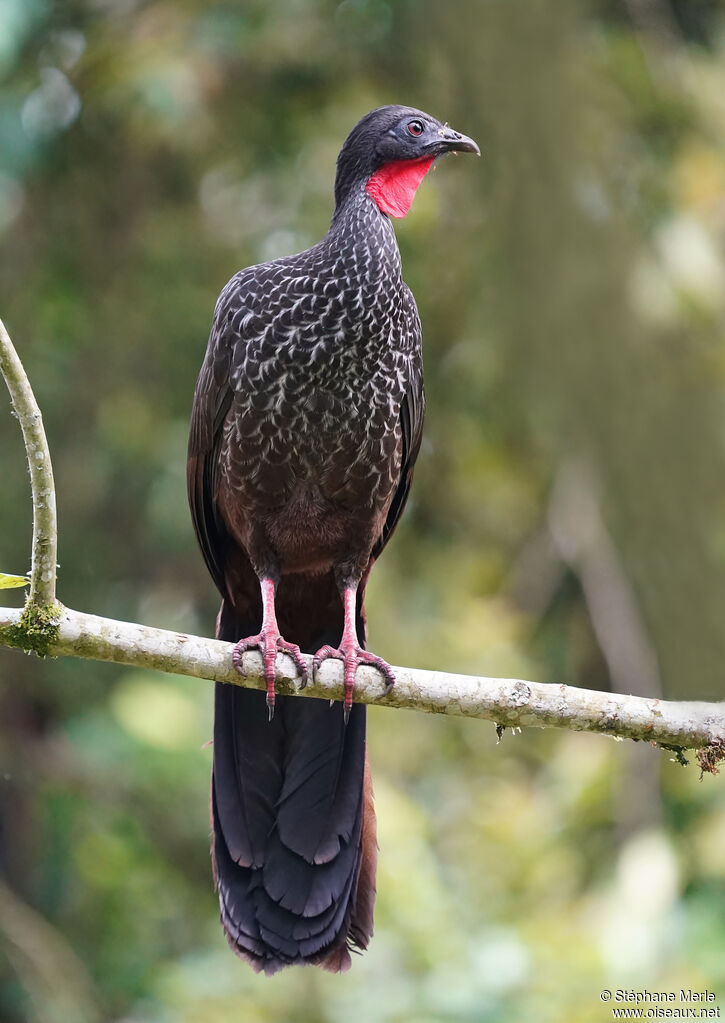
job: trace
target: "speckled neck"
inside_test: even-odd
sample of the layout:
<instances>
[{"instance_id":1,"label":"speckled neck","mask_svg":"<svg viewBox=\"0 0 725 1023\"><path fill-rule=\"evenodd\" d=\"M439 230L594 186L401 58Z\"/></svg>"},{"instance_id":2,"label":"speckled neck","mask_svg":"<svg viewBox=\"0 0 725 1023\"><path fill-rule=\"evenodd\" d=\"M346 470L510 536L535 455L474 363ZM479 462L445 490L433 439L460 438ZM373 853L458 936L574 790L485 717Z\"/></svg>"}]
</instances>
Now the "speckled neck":
<instances>
[{"instance_id":1,"label":"speckled neck","mask_svg":"<svg viewBox=\"0 0 725 1023\"><path fill-rule=\"evenodd\" d=\"M365 190L365 183L361 182L349 191L344 202L336 207L329 230L323 241L329 248L331 253L346 254L353 257L358 265L365 268L370 278L386 277L389 285L391 280L399 280L401 273L401 260L394 228L390 218L378 208L375 202Z\"/></svg>"}]
</instances>

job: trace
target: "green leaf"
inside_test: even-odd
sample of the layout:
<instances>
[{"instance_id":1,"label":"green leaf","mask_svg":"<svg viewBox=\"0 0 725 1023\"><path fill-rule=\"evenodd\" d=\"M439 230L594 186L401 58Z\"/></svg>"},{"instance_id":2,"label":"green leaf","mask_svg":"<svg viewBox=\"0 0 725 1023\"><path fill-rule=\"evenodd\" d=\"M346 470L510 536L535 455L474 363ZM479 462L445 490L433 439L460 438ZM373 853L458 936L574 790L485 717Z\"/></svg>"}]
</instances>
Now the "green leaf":
<instances>
[{"instance_id":1,"label":"green leaf","mask_svg":"<svg viewBox=\"0 0 725 1023\"><path fill-rule=\"evenodd\" d=\"M0 573L0 589L15 588L25 587L29 584L29 580L26 576L9 575L4 573Z\"/></svg>"}]
</instances>

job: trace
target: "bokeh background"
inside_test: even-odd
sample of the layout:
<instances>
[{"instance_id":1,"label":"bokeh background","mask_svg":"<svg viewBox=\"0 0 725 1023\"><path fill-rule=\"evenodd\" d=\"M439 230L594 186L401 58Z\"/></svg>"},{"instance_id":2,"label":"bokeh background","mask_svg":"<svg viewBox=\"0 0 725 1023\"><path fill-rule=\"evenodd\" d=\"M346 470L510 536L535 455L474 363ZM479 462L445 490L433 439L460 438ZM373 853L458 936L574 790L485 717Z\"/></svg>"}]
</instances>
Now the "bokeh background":
<instances>
[{"instance_id":1,"label":"bokeh background","mask_svg":"<svg viewBox=\"0 0 725 1023\"><path fill-rule=\"evenodd\" d=\"M64 0L1 0L0 16L0 309L40 400L54 458L60 515L60 599L79 610L211 635L216 602L191 530L183 482L188 414L217 293L236 268L311 245L327 230L336 153L351 125L372 106L399 101L424 108L480 141L484 159L445 159L427 179L397 237L424 325L428 403L426 437L406 518L374 574L369 593L370 643L391 662L681 698L721 699L725 646L725 8L712 0L532 0L441 4L431 0ZM210 685L71 659L47 662L0 650L0 1018L8 1023L228 1023L376 1021L601 1021L612 1017L598 999L601 988L710 989L725 1003L725 782L676 765L666 752L602 737L529 731L497 741L492 724L372 709L369 730L381 845L376 937L344 978L298 969L269 980L255 976L229 953L218 925L208 859ZM0 395L0 570L24 573L30 545L29 487L18 426Z\"/></svg>"}]
</instances>

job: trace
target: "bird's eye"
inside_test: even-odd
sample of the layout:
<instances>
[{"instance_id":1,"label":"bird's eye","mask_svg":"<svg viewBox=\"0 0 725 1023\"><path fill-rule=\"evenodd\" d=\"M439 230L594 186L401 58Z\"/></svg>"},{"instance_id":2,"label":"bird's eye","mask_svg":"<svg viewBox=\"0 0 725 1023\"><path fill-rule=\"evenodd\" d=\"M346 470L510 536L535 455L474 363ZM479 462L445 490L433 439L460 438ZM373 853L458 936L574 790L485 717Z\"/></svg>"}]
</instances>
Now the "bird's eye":
<instances>
[{"instance_id":1,"label":"bird's eye","mask_svg":"<svg viewBox=\"0 0 725 1023\"><path fill-rule=\"evenodd\" d=\"M423 134L424 128L423 124L418 120L414 120L409 122L407 126L407 130L410 135L416 138Z\"/></svg>"}]
</instances>

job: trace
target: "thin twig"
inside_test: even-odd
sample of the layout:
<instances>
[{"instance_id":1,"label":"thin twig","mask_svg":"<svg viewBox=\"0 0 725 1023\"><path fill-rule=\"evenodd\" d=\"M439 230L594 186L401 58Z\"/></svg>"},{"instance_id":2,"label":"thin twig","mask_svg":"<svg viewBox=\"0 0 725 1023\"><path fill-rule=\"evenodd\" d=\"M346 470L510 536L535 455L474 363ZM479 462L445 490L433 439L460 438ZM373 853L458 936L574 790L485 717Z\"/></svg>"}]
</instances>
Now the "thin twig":
<instances>
[{"instance_id":1,"label":"thin twig","mask_svg":"<svg viewBox=\"0 0 725 1023\"><path fill-rule=\"evenodd\" d=\"M725 704L664 701L514 679L476 677L401 667L394 668L397 681L389 696L383 696L383 682L377 670L363 665L358 669L355 701L385 706L492 720L502 726L558 727L648 741L680 749L695 749L725 743ZM262 658L255 651L243 655L248 676L242 680L233 668L231 643L121 622L61 608L56 635L48 647L49 655L87 658L264 689ZM343 693L343 669L338 661L325 661L313 684L300 693L292 662L284 655L277 656L278 693L339 700ZM21 611L0 607L0 645L16 645Z\"/></svg>"},{"instance_id":2,"label":"thin twig","mask_svg":"<svg viewBox=\"0 0 725 1023\"><path fill-rule=\"evenodd\" d=\"M0 370L6 382L15 412L21 425L31 478L33 513L33 540L29 602L38 606L51 606L55 599L57 548L56 500L51 460L41 414L25 371L4 325L0 319Z\"/></svg>"}]
</instances>

